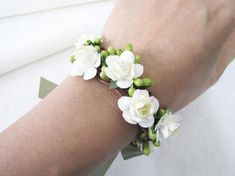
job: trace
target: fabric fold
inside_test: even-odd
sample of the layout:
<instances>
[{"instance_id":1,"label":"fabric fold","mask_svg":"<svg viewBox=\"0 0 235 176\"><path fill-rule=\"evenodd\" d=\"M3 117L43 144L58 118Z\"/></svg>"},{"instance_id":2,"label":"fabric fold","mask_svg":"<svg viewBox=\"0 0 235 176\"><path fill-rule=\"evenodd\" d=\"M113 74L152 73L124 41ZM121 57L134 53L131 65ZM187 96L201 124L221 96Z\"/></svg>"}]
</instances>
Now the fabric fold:
<instances>
[{"instance_id":1,"label":"fabric fold","mask_svg":"<svg viewBox=\"0 0 235 176\"><path fill-rule=\"evenodd\" d=\"M102 1L100 0L39 0L41 1L33 0L10 0L6 1L0 1L0 18L2 18L19 15L30 13L35 13L35 12L47 10L52 9L68 7L69 6L82 4L89 3L97 1Z\"/></svg>"},{"instance_id":2,"label":"fabric fold","mask_svg":"<svg viewBox=\"0 0 235 176\"><path fill-rule=\"evenodd\" d=\"M105 21L112 7L113 3L112 1L105 1L103 2L86 4L86 5L75 6L66 8L53 10L31 14L13 17L12 18L0 19L0 75L35 61L51 55L73 46L80 34L85 32L96 31L97 34L100 34Z\"/></svg>"}]
</instances>

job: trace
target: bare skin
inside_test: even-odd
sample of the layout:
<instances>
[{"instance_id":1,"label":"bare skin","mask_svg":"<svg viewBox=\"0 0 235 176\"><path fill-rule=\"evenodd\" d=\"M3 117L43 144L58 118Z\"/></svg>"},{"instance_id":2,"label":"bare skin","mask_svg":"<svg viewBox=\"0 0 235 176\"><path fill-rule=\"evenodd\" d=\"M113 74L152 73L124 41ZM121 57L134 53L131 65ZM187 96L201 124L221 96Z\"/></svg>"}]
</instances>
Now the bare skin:
<instances>
[{"instance_id":1,"label":"bare skin","mask_svg":"<svg viewBox=\"0 0 235 176\"><path fill-rule=\"evenodd\" d=\"M130 1L118 0L114 9L104 28L103 35L105 39L104 47L111 45L115 47L120 47L129 42L134 45L135 53L142 55L142 63L145 67L145 76L149 76L156 80L156 84L150 91L159 98L161 105L177 110L189 103L217 81L219 77L235 55L235 2L231 0L220 0L216 1L208 0L195 1L191 0L151 0L147 2L136 0ZM85 81L80 78L67 77L59 87L34 108L0 135L0 175L9 176L21 175L25 176L76 175L87 175L93 169L114 155L123 147L131 141L138 131L138 127L126 123L121 117L121 113L118 109L117 102L119 95L109 90L107 86L94 79L90 81Z\"/></svg>"},{"instance_id":2,"label":"bare skin","mask_svg":"<svg viewBox=\"0 0 235 176\"><path fill-rule=\"evenodd\" d=\"M156 80L156 84L151 91L160 98L161 105L170 107L174 110L180 109L197 97L218 79L226 67L235 55L235 32L234 28L235 24L235 2L222 0L217 1L209 0L191 1L179 0L173 1L151 0L146 3L143 1L129 1L121 0L117 2L112 14L108 20L104 29L105 46L112 45L115 47L121 47L127 42L133 43L136 52L144 58L143 63L145 67L145 73Z\"/></svg>"},{"instance_id":3,"label":"bare skin","mask_svg":"<svg viewBox=\"0 0 235 176\"><path fill-rule=\"evenodd\" d=\"M33 109L13 125L3 132L0 136L0 175L8 176L22 175L29 176L72 175L83 175L102 162L116 154L118 150L127 144L136 134L138 130L137 126L132 126L126 123L120 118L121 114L116 104L117 99L119 95L109 90L107 86L95 80L85 81L81 78L76 78L68 77L60 86Z\"/></svg>"}]
</instances>

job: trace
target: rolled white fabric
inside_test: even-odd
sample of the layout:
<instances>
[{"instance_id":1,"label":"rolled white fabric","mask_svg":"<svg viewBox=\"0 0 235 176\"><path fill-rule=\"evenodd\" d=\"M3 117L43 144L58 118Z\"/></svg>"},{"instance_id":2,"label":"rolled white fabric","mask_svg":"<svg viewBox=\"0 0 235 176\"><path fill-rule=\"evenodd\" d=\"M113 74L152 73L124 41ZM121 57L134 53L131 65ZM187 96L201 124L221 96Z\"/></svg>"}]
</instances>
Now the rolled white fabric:
<instances>
[{"instance_id":1,"label":"rolled white fabric","mask_svg":"<svg viewBox=\"0 0 235 176\"><path fill-rule=\"evenodd\" d=\"M13 16L21 14L31 13L33 12L51 9L64 7L74 5L80 4L93 2L96 1L102 1L100 0L39 0L41 1L35 0L8 0L6 1L0 1L0 18L5 17Z\"/></svg>"},{"instance_id":2,"label":"rolled white fabric","mask_svg":"<svg viewBox=\"0 0 235 176\"><path fill-rule=\"evenodd\" d=\"M114 1L105 1L103 2L86 4L86 5L75 6L66 8L53 10L31 14L3 19L0 20L0 75L22 66L24 65L53 54L63 50L72 46L80 34L84 32L94 31L94 30L100 33L106 19L111 10Z\"/></svg>"}]
</instances>

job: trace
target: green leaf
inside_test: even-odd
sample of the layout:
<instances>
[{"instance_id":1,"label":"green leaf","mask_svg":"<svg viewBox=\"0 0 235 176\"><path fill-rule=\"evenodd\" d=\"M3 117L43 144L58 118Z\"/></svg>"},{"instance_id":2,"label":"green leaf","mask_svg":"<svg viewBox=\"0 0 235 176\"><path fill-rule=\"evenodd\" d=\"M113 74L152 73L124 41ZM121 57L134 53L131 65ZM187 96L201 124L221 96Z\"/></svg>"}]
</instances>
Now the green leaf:
<instances>
[{"instance_id":1,"label":"green leaf","mask_svg":"<svg viewBox=\"0 0 235 176\"><path fill-rule=\"evenodd\" d=\"M53 90L58 86L54 83L42 77L41 76L40 80L39 95L38 93L39 98L43 99L45 97Z\"/></svg>"},{"instance_id":2,"label":"green leaf","mask_svg":"<svg viewBox=\"0 0 235 176\"><path fill-rule=\"evenodd\" d=\"M124 160L125 160L135 157L142 155L143 155L143 152L139 149L136 147L130 144L128 145L124 148L121 150L121 153Z\"/></svg>"},{"instance_id":3,"label":"green leaf","mask_svg":"<svg viewBox=\"0 0 235 176\"><path fill-rule=\"evenodd\" d=\"M111 80L110 83L110 89L114 89L118 87L116 83L116 82Z\"/></svg>"}]
</instances>

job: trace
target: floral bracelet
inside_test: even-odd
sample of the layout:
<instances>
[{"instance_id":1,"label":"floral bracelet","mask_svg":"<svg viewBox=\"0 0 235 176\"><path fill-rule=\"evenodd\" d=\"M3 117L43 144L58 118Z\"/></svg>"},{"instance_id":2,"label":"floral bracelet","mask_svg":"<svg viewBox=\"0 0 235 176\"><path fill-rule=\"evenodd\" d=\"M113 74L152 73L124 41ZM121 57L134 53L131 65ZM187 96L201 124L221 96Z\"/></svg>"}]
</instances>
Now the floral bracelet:
<instances>
[{"instance_id":1,"label":"floral bracelet","mask_svg":"<svg viewBox=\"0 0 235 176\"><path fill-rule=\"evenodd\" d=\"M152 97L147 89L155 83L151 78L139 78L143 75L144 67L140 63L141 59L139 55L133 55L133 48L131 44L127 44L124 49L116 49L110 46L107 50L101 48L102 41L101 37L90 34L83 34L75 45L76 49L74 53L70 58L72 65L70 73L71 76L83 76L84 81L97 77L109 84L111 89L118 89L127 94L118 99L117 105L122 112L122 115L126 122L133 125L138 124L141 128L139 133L131 143L132 146L136 147L146 155L150 155L150 143L154 146L159 147L162 140L174 134L178 130L180 126L179 122L180 118L178 115L173 115L169 109L160 108L158 100L153 95Z\"/></svg>"}]
</instances>

